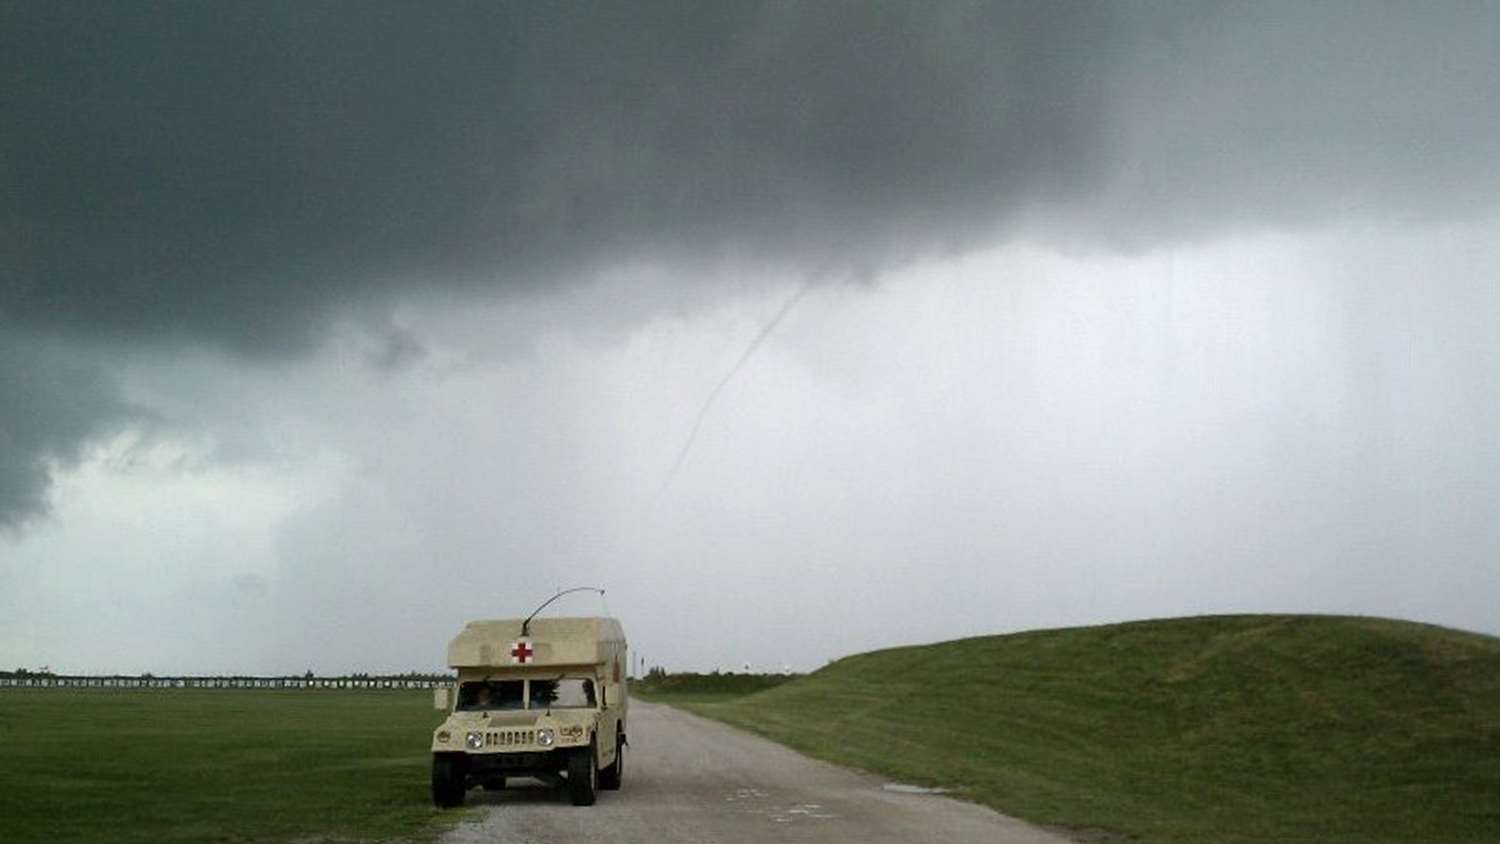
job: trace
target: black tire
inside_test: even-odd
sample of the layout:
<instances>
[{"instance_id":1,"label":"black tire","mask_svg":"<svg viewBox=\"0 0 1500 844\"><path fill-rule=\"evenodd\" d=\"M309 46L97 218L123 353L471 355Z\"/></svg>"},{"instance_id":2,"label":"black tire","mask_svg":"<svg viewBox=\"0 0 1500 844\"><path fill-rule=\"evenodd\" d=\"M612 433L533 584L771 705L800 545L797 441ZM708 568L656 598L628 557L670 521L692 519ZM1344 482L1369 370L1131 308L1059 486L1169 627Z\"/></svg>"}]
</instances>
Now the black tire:
<instances>
[{"instance_id":1,"label":"black tire","mask_svg":"<svg viewBox=\"0 0 1500 844\"><path fill-rule=\"evenodd\" d=\"M572 805L579 806L591 806L596 802L597 796L599 773L594 744L588 747L576 749L568 759L568 783Z\"/></svg>"},{"instance_id":2,"label":"black tire","mask_svg":"<svg viewBox=\"0 0 1500 844\"><path fill-rule=\"evenodd\" d=\"M617 730L616 741L616 754L614 762L609 766L600 770L599 775L599 786L605 790L617 790L621 788L625 758L625 745L622 731Z\"/></svg>"},{"instance_id":3,"label":"black tire","mask_svg":"<svg viewBox=\"0 0 1500 844\"><path fill-rule=\"evenodd\" d=\"M506 784L506 780L504 776L497 776L483 782L483 789L487 791L499 791L504 789Z\"/></svg>"},{"instance_id":4,"label":"black tire","mask_svg":"<svg viewBox=\"0 0 1500 844\"><path fill-rule=\"evenodd\" d=\"M432 770L432 797L435 805L441 808L453 808L463 805L465 792L466 761L462 754L443 754L434 754Z\"/></svg>"}]
</instances>

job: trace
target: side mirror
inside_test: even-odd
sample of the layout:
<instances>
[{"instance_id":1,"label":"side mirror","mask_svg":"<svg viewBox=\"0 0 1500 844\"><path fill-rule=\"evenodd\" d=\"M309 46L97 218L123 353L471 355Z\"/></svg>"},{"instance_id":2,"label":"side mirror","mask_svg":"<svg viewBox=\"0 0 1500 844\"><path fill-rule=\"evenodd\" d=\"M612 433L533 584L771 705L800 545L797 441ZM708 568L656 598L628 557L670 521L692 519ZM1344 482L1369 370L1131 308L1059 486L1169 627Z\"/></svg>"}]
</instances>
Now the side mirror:
<instances>
[{"instance_id":1,"label":"side mirror","mask_svg":"<svg viewBox=\"0 0 1500 844\"><path fill-rule=\"evenodd\" d=\"M440 686L434 689L433 703L436 710L448 710L448 688Z\"/></svg>"}]
</instances>

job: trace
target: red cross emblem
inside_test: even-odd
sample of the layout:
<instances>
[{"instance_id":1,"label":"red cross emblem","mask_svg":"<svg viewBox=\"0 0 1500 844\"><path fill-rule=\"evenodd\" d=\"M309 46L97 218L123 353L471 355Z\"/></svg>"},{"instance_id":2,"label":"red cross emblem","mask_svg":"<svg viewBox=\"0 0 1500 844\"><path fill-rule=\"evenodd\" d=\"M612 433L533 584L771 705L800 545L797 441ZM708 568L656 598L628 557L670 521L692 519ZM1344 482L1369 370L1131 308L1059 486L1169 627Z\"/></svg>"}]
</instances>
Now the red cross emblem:
<instances>
[{"instance_id":1,"label":"red cross emblem","mask_svg":"<svg viewBox=\"0 0 1500 844\"><path fill-rule=\"evenodd\" d=\"M519 664L525 664L534 656L534 650L527 641L520 641L513 644L510 652L515 662Z\"/></svg>"}]
</instances>

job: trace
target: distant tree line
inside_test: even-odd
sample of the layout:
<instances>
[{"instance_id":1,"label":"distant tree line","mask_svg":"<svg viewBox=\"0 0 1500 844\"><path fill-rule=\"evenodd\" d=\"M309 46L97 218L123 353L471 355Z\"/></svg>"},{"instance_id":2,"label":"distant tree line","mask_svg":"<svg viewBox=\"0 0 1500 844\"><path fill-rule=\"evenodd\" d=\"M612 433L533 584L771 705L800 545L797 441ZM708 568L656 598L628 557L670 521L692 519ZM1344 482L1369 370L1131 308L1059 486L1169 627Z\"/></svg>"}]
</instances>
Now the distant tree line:
<instances>
[{"instance_id":1,"label":"distant tree line","mask_svg":"<svg viewBox=\"0 0 1500 844\"><path fill-rule=\"evenodd\" d=\"M161 676L148 672L130 675L121 674L91 675L58 674L45 667L36 671L24 667L9 671L0 670L0 688L31 687L55 688L216 688L301 689L404 689L445 687L455 683L456 676L448 672L410 671L397 674L373 674L362 672L334 675L317 675L310 670L300 675L263 676L234 674Z\"/></svg>"},{"instance_id":2,"label":"distant tree line","mask_svg":"<svg viewBox=\"0 0 1500 844\"><path fill-rule=\"evenodd\" d=\"M715 671L711 673L682 672L670 673L659 667L654 667L632 688L644 694L748 694L776 687L799 676L791 673L740 673Z\"/></svg>"}]
</instances>

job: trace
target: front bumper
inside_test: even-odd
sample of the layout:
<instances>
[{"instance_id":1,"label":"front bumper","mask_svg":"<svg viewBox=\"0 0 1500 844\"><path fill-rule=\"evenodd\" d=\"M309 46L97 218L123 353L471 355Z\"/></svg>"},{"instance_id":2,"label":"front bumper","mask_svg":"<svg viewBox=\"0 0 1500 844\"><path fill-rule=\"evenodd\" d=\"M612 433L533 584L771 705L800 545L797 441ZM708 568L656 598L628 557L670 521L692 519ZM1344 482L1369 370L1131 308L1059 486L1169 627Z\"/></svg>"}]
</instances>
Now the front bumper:
<instances>
[{"instance_id":1,"label":"front bumper","mask_svg":"<svg viewBox=\"0 0 1500 844\"><path fill-rule=\"evenodd\" d=\"M524 751L497 753L441 753L434 757L445 757L453 763L449 770L455 775L461 776L465 788L491 784L498 780L514 776L531 776L546 780L554 780L567 771L570 757L580 749L570 748L541 751Z\"/></svg>"},{"instance_id":2,"label":"front bumper","mask_svg":"<svg viewBox=\"0 0 1500 844\"><path fill-rule=\"evenodd\" d=\"M481 725L446 724L434 733L431 749L434 753L462 753L470 756L532 752L546 752L588 745L593 731L580 725L561 725L547 724L539 726L511 727L497 727ZM553 736L550 743L539 741L545 731Z\"/></svg>"},{"instance_id":3,"label":"front bumper","mask_svg":"<svg viewBox=\"0 0 1500 844\"><path fill-rule=\"evenodd\" d=\"M468 774L481 781L488 775L500 774L515 775L554 774L566 771L570 750L555 749L546 751L531 751L496 753L476 753L466 754Z\"/></svg>"}]
</instances>

